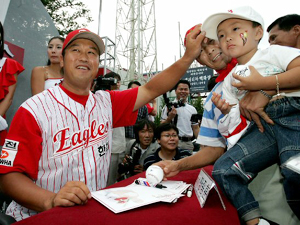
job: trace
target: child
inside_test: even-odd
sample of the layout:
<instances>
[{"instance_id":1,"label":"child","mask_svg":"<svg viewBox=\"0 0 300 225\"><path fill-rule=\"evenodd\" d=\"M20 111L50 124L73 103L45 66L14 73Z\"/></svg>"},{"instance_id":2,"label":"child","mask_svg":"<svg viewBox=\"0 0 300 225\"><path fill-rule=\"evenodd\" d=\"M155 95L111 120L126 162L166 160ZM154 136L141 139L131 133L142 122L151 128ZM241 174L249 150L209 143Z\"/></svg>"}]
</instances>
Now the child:
<instances>
[{"instance_id":1,"label":"child","mask_svg":"<svg viewBox=\"0 0 300 225\"><path fill-rule=\"evenodd\" d=\"M231 85L232 81L237 81L233 77L233 72L242 76L246 76L250 74L250 71L248 65L254 66L262 76L271 76L286 71L291 61L299 55L299 50L277 46L271 46L270 48L263 50L258 50L257 46L263 35L263 27L264 23L262 17L250 7L242 7L235 10L234 13L223 13L224 17L217 17L217 14L213 15L206 20L203 26L203 30L207 27L207 37L218 39L219 37L221 47L224 53L232 57L237 57L238 65L228 77L224 80L223 91L223 99L226 99L226 102L233 107L228 115L229 110L225 110L223 105L222 111L226 116L220 120L219 127L220 132L227 138L228 148L229 149L235 144L246 130L249 124L250 123L240 116L239 109L236 105L246 92L239 90ZM234 29L231 33L235 33L236 37L233 42L233 40L228 41L226 37L231 38L232 34L225 33L222 27L225 27L232 22L230 29ZM258 90L265 88L268 83L261 80L262 86ZM261 90L262 94L271 99L272 96ZM300 92L289 93L288 96L297 96ZM275 81L279 78L276 75L273 79L274 87L276 86ZM293 72L296 77L300 73L294 70ZM218 28L218 34L216 33L217 25L221 25ZM249 20L247 20L247 15L249 16Z\"/></svg>"},{"instance_id":2,"label":"child","mask_svg":"<svg viewBox=\"0 0 300 225\"><path fill-rule=\"evenodd\" d=\"M234 107L230 110L226 110L226 104L220 104L223 113L228 113L224 120L229 130L227 139L230 143L230 138L235 137L231 145L232 149L224 154L215 164L213 175L216 180L238 210L240 217L248 224L263 224L264 219L259 222L260 213L258 204L249 190L248 185L258 172L277 162L279 154L281 164L294 155L300 153L300 144L298 144L298 139L300 128L294 122L300 120L299 105L300 101L299 97L300 91L298 90L287 93L280 93L279 88L280 78L285 79L282 75L289 76L297 76L300 72L300 51L296 49L292 48L277 46L272 46L263 50L258 50L257 46L263 35L263 20L261 16L250 7L241 7L234 10L229 10L228 12L215 14L206 19L202 27L206 32L206 36L213 39L218 39L223 52L228 55L237 59L239 65L253 66L257 69L259 73L267 77L261 77L261 84L256 90L264 89L269 86L272 81L277 91L277 98L271 100L266 110L268 114L274 122L274 126L270 126L263 121L265 132L260 133L255 126L251 124L246 132L249 122L239 116L235 117L238 113L238 107ZM285 179L284 184L286 195L289 203L292 209L299 219L300 213L299 205L300 195L297 190L300 186L299 175L282 168L282 173ZM240 92L231 85L233 78L232 72L225 78L223 86L223 97L231 106L237 104L239 99L243 97L244 93ZM246 66L238 70L233 70L237 74L248 69ZM266 92L261 91L266 97L271 98ZM235 144L244 132L245 134L235 146ZM283 74L277 77L278 72ZM272 77L266 76L276 75Z\"/></svg>"}]
</instances>

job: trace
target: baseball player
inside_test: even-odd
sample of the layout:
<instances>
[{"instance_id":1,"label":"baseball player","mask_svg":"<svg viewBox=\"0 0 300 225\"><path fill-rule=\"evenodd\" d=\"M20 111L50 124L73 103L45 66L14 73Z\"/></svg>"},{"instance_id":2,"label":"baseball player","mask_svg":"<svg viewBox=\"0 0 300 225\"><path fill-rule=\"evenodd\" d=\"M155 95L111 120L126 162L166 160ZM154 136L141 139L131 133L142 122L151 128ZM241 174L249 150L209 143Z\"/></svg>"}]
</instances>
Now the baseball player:
<instances>
[{"instance_id":1,"label":"baseball player","mask_svg":"<svg viewBox=\"0 0 300 225\"><path fill-rule=\"evenodd\" d=\"M200 53L200 44L205 36L196 31L189 36L186 54L171 66L156 76L146 84L140 87L123 91L99 91L94 94L89 90L98 71L99 57L105 50L102 38L86 29L80 29L69 33L63 45L61 61L64 71L64 80L61 85L48 89L24 102L16 113L11 125L0 159L0 181L2 190L14 200L7 209L7 213L17 220L22 219L57 206L70 206L86 203L91 197L90 192L100 190L106 186L108 172L111 153L112 137L112 127L133 125L136 119L137 109L172 88L186 71L192 62Z\"/></svg>"}]
</instances>

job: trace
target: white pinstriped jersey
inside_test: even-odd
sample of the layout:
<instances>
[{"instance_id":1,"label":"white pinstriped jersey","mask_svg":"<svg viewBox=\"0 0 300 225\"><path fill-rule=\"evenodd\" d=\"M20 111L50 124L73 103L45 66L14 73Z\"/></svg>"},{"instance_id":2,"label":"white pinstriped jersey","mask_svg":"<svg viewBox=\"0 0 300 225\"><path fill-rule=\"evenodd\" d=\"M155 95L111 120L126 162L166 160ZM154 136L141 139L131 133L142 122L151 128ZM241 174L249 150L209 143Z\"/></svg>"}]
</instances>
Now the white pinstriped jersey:
<instances>
[{"instance_id":1,"label":"white pinstriped jersey","mask_svg":"<svg viewBox=\"0 0 300 225\"><path fill-rule=\"evenodd\" d=\"M35 182L38 186L56 193L64 186L67 181L81 181L85 183L91 192L105 188L108 174L111 153L113 120L111 94L108 92L100 91L95 94L90 93L85 106L75 101L71 98L59 87L53 87L29 99L21 106L29 112L34 118L40 130L42 139L42 146L41 155L38 162L37 176ZM9 207L7 212L12 215L18 220L25 218L36 213L23 207L17 203L13 202ZM128 105L132 105L131 112L126 114L130 116L136 99L130 99L127 105L123 104L117 106L122 114L127 109ZM132 121L135 122L136 116Z\"/></svg>"}]
</instances>

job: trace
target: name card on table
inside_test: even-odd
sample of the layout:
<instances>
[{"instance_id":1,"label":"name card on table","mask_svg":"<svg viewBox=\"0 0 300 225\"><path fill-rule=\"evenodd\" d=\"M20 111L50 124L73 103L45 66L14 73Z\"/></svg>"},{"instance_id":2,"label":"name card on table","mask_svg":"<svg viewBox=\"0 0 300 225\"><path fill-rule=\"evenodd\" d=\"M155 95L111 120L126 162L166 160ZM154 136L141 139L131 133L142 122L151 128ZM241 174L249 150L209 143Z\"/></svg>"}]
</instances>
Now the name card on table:
<instances>
[{"instance_id":1,"label":"name card on table","mask_svg":"<svg viewBox=\"0 0 300 225\"><path fill-rule=\"evenodd\" d=\"M226 208L221 196L213 179L202 169L201 170L195 183L194 188L196 195L200 204L201 208L203 208L206 201L208 197L210 190L214 188L216 191L218 195L224 210L226 210Z\"/></svg>"}]
</instances>

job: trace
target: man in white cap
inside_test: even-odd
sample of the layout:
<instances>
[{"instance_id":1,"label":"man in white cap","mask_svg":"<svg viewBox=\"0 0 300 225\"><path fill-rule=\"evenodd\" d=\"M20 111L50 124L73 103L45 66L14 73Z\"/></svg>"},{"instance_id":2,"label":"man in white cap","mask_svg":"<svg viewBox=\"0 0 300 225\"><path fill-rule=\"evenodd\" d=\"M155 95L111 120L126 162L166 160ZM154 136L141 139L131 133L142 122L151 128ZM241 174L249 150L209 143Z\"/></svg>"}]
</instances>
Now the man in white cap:
<instances>
[{"instance_id":1,"label":"man in white cap","mask_svg":"<svg viewBox=\"0 0 300 225\"><path fill-rule=\"evenodd\" d=\"M91 191L98 191L106 186L111 154L112 138L112 127L133 125L136 119L137 109L172 88L183 75L200 52L201 42L204 38L198 27L188 38L188 49L182 58L141 87L123 91L99 91L94 94L90 91L92 83L98 72L99 58L105 49L102 38L86 29L80 29L69 33L64 42L61 61L64 71L64 80L61 85L51 88L29 99L21 105L12 122L2 153L0 161L0 174L1 189L14 200L7 209L7 214L13 216L16 220L20 220L40 212L59 206L70 206L84 204L91 198Z\"/></svg>"}]
</instances>

